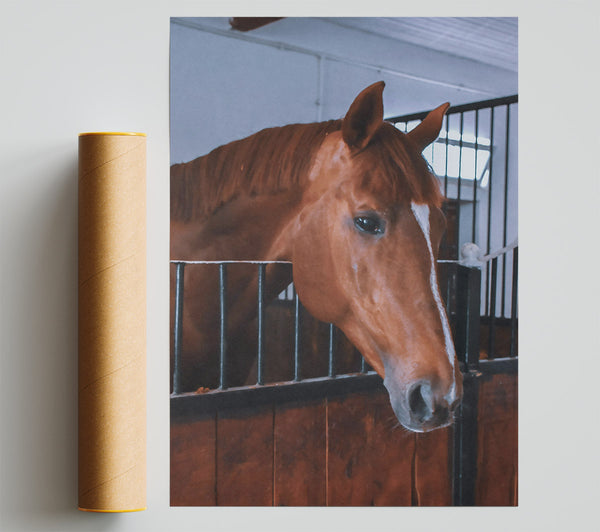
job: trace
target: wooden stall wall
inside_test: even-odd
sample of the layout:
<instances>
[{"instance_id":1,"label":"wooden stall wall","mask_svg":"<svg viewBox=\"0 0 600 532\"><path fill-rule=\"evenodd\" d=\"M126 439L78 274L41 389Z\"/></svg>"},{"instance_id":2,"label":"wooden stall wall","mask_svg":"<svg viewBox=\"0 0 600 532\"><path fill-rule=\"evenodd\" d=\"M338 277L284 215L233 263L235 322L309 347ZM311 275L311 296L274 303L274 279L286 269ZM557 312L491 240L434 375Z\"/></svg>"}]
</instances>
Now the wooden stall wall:
<instances>
[{"instance_id":1,"label":"wooden stall wall","mask_svg":"<svg viewBox=\"0 0 600 532\"><path fill-rule=\"evenodd\" d=\"M171 506L233 505L238 506L444 506L452 504L452 427L423 434L410 433L398 425L383 386L378 386L376 390L303 402L271 403L249 407L222 408L193 418L172 416L171 435ZM516 377L496 376L481 385L479 415L479 445L481 450L478 462L477 505L516 505Z\"/></svg>"},{"instance_id":2,"label":"wooden stall wall","mask_svg":"<svg viewBox=\"0 0 600 532\"><path fill-rule=\"evenodd\" d=\"M480 393L478 419L478 472L476 488L476 504L480 506L518 506L518 376L513 374L498 374L483 378L480 384Z\"/></svg>"}]
</instances>

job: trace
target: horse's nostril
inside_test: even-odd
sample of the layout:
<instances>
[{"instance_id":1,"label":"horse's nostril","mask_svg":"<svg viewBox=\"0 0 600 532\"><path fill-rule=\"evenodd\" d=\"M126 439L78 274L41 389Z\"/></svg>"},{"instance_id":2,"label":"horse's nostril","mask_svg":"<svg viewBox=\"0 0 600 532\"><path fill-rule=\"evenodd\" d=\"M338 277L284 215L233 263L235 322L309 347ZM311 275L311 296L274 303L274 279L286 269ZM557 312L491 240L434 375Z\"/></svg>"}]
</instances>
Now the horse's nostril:
<instances>
[{"instance_id":1,"label":"horse's nostril","mask_svg":"<svg viewBox=\"0 0 600 532\"><path fill-rule=\"evenodd\" d=\"M441 407L434 412L434 416L437 422L441 425L443 425L447 423L451 420L450 411L447 407Z\"/></svg>"},{"instance_id":2,"label":"horse's nostril","mask_svg":"<svg viewBox=\"0 0 600 532\"><path fill-rule=\"evenodd\" d=\"M409 391L408 398L409 408L414 419L419 422L423 422L428 421L432 417L434 409L433 398L433 393L430 384L427 382L419 382L414 384Z\"/></svg>"},{"instance_id":3,"label":"horse's nostril","mask_svg":"<svg viewBox=\"0 0 600 532\"><path fill-rule=\"evenodd\" d=\"M429 380L422 380L413 384L410 388L407 396L410 413L413 422L430 427L442 426L451 421L454 414L454 410L461 402L457 400L450 406L445 399L437 399Z\"/></svg>"}]
</instances>

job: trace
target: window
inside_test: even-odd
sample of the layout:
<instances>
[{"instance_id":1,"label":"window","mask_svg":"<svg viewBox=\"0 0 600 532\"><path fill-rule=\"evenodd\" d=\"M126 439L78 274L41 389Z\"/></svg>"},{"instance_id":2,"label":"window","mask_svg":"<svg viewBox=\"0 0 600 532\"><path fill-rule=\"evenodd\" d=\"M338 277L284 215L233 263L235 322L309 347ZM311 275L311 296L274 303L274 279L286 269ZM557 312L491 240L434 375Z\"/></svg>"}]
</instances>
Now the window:
<instances>
[{"instance_id":1,"label":"window","mask_svg":"<svg viewBox=\"0 0 600 532\"><path fill-rule=\"evenodd\" d=\"M475 138L474 134L464 133L454 130L449 130L446 139L446 132L443 128L438 139L424 150L423 155L437 176L458 179L459 175L463 179L472 181L477 179L480 187L487 187L489 180L489 163L491 150L489 138L481 137ZM399 122L394 125L403 132L412 130L420 122L416 121L407 123Z\"/></svg>"}]
</instances>

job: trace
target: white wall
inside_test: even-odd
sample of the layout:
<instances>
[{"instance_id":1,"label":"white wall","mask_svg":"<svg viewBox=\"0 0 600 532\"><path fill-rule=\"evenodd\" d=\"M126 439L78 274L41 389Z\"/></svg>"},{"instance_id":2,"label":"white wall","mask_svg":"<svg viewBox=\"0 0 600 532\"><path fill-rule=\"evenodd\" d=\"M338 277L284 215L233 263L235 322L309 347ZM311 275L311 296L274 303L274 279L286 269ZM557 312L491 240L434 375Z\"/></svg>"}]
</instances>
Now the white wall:
<instances>
[{"instance_id":1,"label":"white wall","mask_svg":"<svg viewBox=\"0 0 600 532\"><path fill-rule=\"evenodd\" d=\"M230 31L227 18L174 18L171 25L171 49L173 60L171 64L171 155L173 163L190 160L226 142L249 135L265 127L343 117L353 99L366 86L380 80L387 81L384 96L385 117L431 109L446 101L455 105L518 93L517 73L391 39L353 30L320 20L305 17L285 19L248 33Z\"/></svg>"},{"instance_id":2,"label":"white wall","mask_svg":"<svg viewBox=\"0 0 600 532\"><path fill-rule=\"evenodd\" d=\"M511 14L521 16L521 117L522 213L522 277L520 433L520 508L516 509L310 509L169 508L168 292L169 176L169 16L201 15L199 4L177 0L163 1L44 2L4 0L0 15L0 184L0 528L2 532L47 531L141 531L278 530L301 531L339 527L349 531L405 528L411 530L480 531L483 522L488 531L589 529L595 521L598 431L594 422L598 371L598 276L589 274L588 265L597 263L597 173L583 155L597 152L598 109L594 105L598 81L589 65L598 64L595 2L519 2L508 0L502 3L462 1L398 7L402 15ZM77 342L76 305L76 185L77 135L80 131L121 129L148 132L148 511L123 515L85 514L75 510L77 494L76 395ZM324 14L348 8L351 2L332 2L307 3L308 8ZM219 13L248 14L248 6L220 3ZM263 14L283 12L282 4L263 5ZM539 269L539 261L551 249L553 262ZM363 10L383 11L374 0ZM561 363L564 353L577 362Z\"/></svg>"}]
</instances>

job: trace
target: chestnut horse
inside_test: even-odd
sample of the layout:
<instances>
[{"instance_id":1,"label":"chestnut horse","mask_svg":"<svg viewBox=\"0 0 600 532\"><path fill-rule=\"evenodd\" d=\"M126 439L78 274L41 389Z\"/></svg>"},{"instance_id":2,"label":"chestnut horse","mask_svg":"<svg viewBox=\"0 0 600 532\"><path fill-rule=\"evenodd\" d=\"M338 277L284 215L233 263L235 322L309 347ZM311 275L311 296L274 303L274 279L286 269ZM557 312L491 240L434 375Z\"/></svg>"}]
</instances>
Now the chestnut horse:
<instances>
[{"instance_id":1,"label":"chestnut horse","mask_svg":"<svg viewBox=\"0 0 600 532\"><path fill-rule=\"evenodd\" d=\"M358 95L342 120L270 128L220 147L203 157L171 167L171 259L211 261L225 260L292 261L292 272L275 264L268 265L265 285L266 297L274 298L292 279L302 304L315 318L338 326L384 381L396 418L409 430L421 432L448 425L462 394L462 380L436 275L436 253L445 227L439 184L420 153L437 138L448 103L435 109L413 130L405 135L383 119L383 81L369 86ZM218 300L213 287L219 283L216 268L186 269L184 292L183 335L185 339L182 354L185 386L197 387L205 382L217 382L218 363L211 357L218 349ZM230 268L228 282L228 328L233 334L256 315L257 268ZM253 359L236 360L237 371L249 372Z\"/></svg>"}]
</instances>

